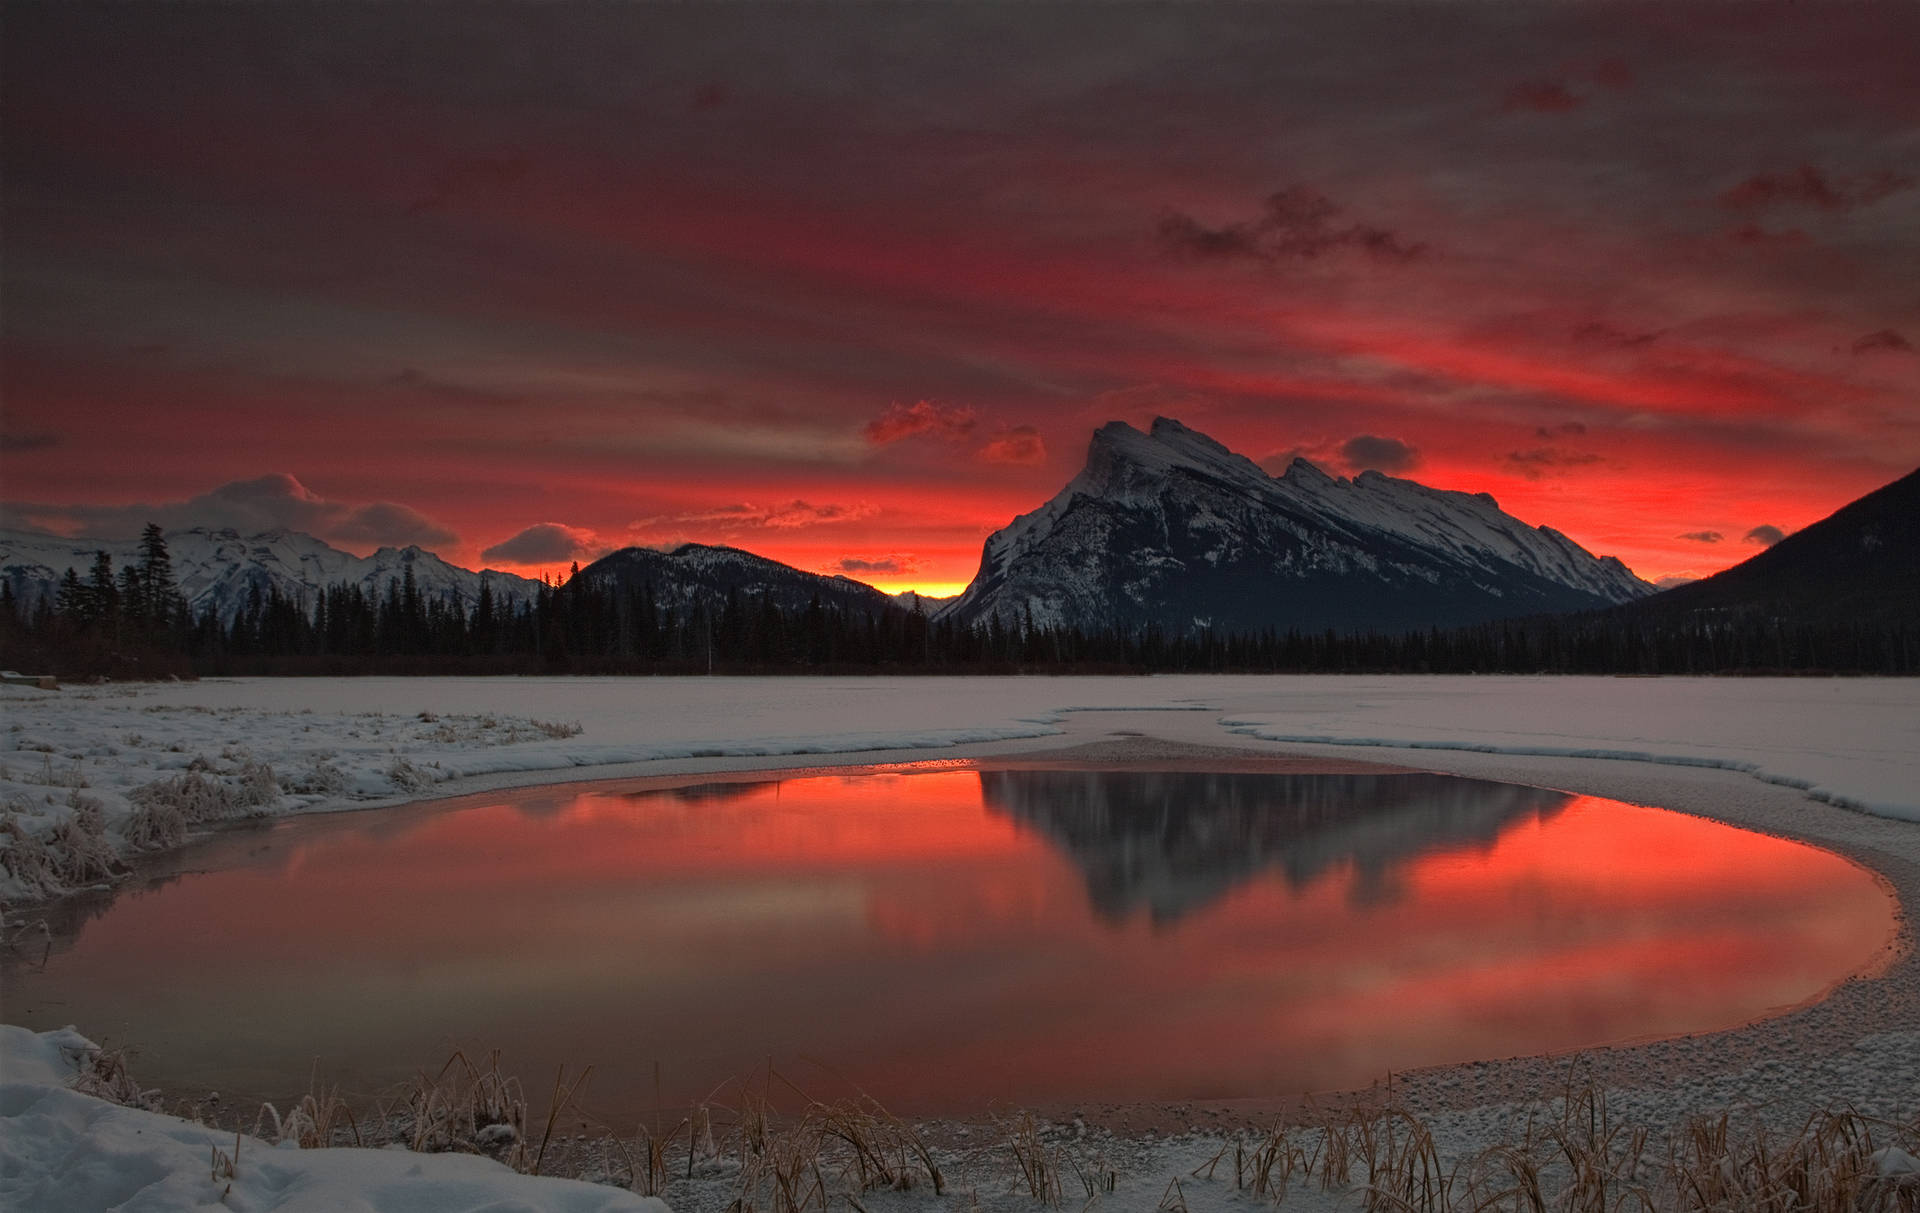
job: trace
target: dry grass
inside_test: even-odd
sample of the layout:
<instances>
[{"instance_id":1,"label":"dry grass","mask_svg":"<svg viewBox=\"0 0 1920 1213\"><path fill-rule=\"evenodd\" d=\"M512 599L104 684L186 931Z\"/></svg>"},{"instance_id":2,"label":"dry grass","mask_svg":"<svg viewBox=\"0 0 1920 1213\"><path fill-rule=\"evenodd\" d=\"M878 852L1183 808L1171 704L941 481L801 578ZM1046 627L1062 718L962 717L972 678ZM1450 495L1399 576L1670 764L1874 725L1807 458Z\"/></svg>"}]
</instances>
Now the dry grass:
<instances>
[{"instance_id":1,"label":"dry grass","mask_svg":"<svg viewBox=\"0 0 1920 1213\"><path fill-rule=\"evenodd\" d=\"M1042 1138L1039 1123L1033 1113L1028 1111L1001 1125L1016 1174L1016 1191L1023 1189L1036 1202L1056 1206L1061 1200L1060 1170L1059 1162L1054 1152Z\"/></svg>"},{"instance_id":2,"label":"dry grass","mask_svg":"<svg viewBox=\"0 0 1920 1213\"><path fill-rule=\"evenodd\" d=\"M1448 1160L1425 1123L1402 1108L1391 1106L1310 1117L1307 1124L1277 1129L1260 1139L1233 1143L1235 1188L1280 1203L1294 1183L1352 1190L1370 1213L1920 1213L1920 1167L1910 1157L1920 1149L1920 1118L1903 1124L1868 1117L1846 1108L1812 1116L1795 1135L1783 1135L1726 1114L1692 1120L1676 1133L1658 1138L1646 1126L1621 1123L1610 1112L1604 1090L1591 1083L1569 1083L1553 1116L1531 1120L1519 1138ZM1195 1171L1196 1178L1211 1174L1212 1162Z\"/></svg>"},{"instance_id":3,"label":"dry grass","mask_svg":"<svg viewBox=\"0 0 1920 1213\"><path fill-rule=\"evenodd\" d=\"M1515 1138L1461 1157L1444 1153L1426 1122L1393 1102L1306 1114L1267 1133L1232 1137L1186 1175L1132 1175L1128 1184L1144 1201L1158 1190L1160 1213L1187 1213L1198 1186L1225 1186L1228 1157L1235 1199L1282 1205L1290 1191L1313 1189L1349 1195L1355 1208L1380 1213L1920 1213L1920 1116L1898 1123L1844 1108L1822 1111L1788 1134L1722 1112L1662 1134L1616 1118L1599 1086L1570 1079L1549 1110L1532 1118ZM478 1063L457 1050L437 1072L420 1071L359 1120L341 1093L314 1076L309 1093L285 1115L264 1104L253 1122L254 1135L306 1147L401 1144L413 1150L482 1153L527 1173L558 1172L623 1184L642 1195L667 1195L676 1181L731 1185L731 1213L870 1213L862 1198L873 1192L948 1191L947 1167L962 1164L930 1146L919 1127L894 1116L868 1097L833 1103L813 1099L771 1070L741 1084L732 1104L711 1098L669 1125L657 1114L627 1139L606 1131L591 1146L556 1129L578 1105L591 1071L557 1073L536 1128L522 1082L502 1070L497 1051ZM998 1121L996 1139L963 1159L971 1182L996 1173L1011 1195L1047 1207L1060 1206L1070 1181L1091 1207L1117 1191L1123 1178L1091 1141L1064 1139L1063 1131L1024 1112ZM157 1109L157 1092L141 1089L118 1051L86 1057L75 1088L120 1104ZM238 1138L233 1153L214 1152L213 1171L230 1178L240 1159Z\"/></svg>"}]
</instances>

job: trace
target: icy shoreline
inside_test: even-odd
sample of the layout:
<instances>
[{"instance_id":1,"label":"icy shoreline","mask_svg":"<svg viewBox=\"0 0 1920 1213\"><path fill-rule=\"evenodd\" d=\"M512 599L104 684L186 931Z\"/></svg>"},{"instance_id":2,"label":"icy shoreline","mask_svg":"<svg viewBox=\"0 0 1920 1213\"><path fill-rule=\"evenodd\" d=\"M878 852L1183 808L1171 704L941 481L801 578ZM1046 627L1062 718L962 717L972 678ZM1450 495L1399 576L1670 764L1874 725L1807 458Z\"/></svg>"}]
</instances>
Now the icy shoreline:
<instances>
[{"instance_id":1,"label":"icy shoreline","mask_svg":"<svg viewBox=\"0 0 1920 1213\"><path fill-rule=\"evenodd\" d=\"M361 808L516 784L721 769L832 755L852 761L982 753L1054 744L1062 734L1116 712L1153 711L1156 735L1260 751L1339 746L1346 756L1446 768L1445 752L1728 769L1883 817L1920 821L1920 682L1913 680L1793 680L1158 676L1153 678L757 679L252 679L41 690L0 687L8 727L0 751L0 904L20 905L100 883L131 854L177 845L195 828L220 819Z\"/></svg>"},{"instance_id":2,"label":"icy shoreline","mask_svg":"<svg viewBox=\"0 0 1920 1213\"><path fill-rule=\"evenodd\" d=\"M1920 899L1920 830L1911 811L1920 801L1920 683L1521 679L1154 679L755 682L747 681L432 681L188 684L67 699L61 713L6 700L12 736L92 738L117 752L83 756L83 770L103 773L78 792L105 797L191 763L191 747L119 746L112 734L134 720L158 720L211 755L244 748L252 762L300 761L314 734L360 744L331 762L365 776L366 799L282 796L281 811L323 811L567 778L688 775L755 768L1039 754L1090 742L1148 759L1184 752L1387 762L1658 805L1831 848L1880 874L1905 908ZM1791 1132L1814 1110L1843 1101L1867 1115L1907 1124L1920 1114L1920 969L1910 915L1879 971L1844 981L1823 1000L1729 1032L1596 1049L1577 1058L1502 1058L1394 1076L1393 1095L1426 1121L1443 1156L1458 1159L1510 1137L1547 1106L1575 1072L1607 1090L1615 1117L1668 1132L1695 1115L1725 1112ZM1055 1138L1084 1144L1114 1164L1118 1184L1100 1203L1133 1213L1159 1208L1171 1177L1191 1213L1248 1207L1232 1184L1190 1177L1230 1142L1224 1126L1259 1123L1271 1109L1185 1104L1056 1110ZM433 740L450 715L491 720L503 735L537 720L581 721L580 738L526 737L489 746L476 739ZM720 1213L733 1197L730 1177L697 1175L666 1192L679 1213ZM871 1213L968 1209L965 1194L869 1193ZM445 776L405 797L373 777L398 758ZM1355 1194L1293 1189L1289 1207L1356 1208ZM584 767L569 756L634 754L642 747L679 757ZM980 1201L994 1208L1031 1208L1000 1177ZM67 754L13 748L8 775L40 756L56 770ZM1833 807L1848 800L1893 810L1880 816ZM67 1124L105 1115L59 1104ZM1274 743L1258 734L1308 735L1332 741ZM577 1207L527 1196L527 1208ZM24 1096L3 1095L10 1116ZM830 719L841 732L807 731Z\"/></svg>"}]
</instances>

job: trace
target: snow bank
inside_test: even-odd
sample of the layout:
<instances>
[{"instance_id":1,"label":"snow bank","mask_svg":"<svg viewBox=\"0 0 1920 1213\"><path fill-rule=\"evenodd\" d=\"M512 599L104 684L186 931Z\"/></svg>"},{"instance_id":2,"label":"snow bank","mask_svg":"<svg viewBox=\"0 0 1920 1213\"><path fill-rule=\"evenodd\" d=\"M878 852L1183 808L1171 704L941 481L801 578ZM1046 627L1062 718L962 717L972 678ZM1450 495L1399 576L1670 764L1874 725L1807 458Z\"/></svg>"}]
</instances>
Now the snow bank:
<instances>
[{"instance_id":1,"label":"snow bank","mask_svg":"<svg viewBox=\"0 0 1920 1213\"><path fill-rule=\"evenodd\" d=\"M0 1028L0 1207L49 1213L220 1208L291 1213L507 1213L669 1213L664 1202L600 1185L521 1175L492 1160L472 1155L347 1148L307 1150L234 1135L180 1118L116 1104L70 1089L96 1048L71 1028L38 1034L11 1025Z\"/></svg>"},{"instance_id":2,"label":"snow bank","mask_svg":"<svg viewBox=\"0 0 1920 1213\"><path fill-rule=\"evenodd\" d=\"M1474 751L1521 756L1605 759L1733 770L1805 792L1815 800L1895 819L1920 822L1920 683L1915 680L1506 678L1343 679L1335 691L1280 700L1222 719L1223 728L1277 743Z\"/></svg>"},{"instance_id":3,"label":"snow bank","mask_svg":"<svg viewBox=\"0 0 1920 1213\"><path fill-rule=\"evenodd\" d=\"M196 827L225 818L324 810L405 799L447 782L563 771L562 779L634 763L924 751L1050 737L1072 713L1177 712L1182 740L1256 748L1304 742L1618 759L1726 768L1808 791L1813 798L1894 818L1920 821L1920 681L1411 677L1168 677L1144 678L819 678L257 679L42 690L0 687L0 901L34 900L108 880L130 853L175 845Z\"/></svg>"}]
</instances>

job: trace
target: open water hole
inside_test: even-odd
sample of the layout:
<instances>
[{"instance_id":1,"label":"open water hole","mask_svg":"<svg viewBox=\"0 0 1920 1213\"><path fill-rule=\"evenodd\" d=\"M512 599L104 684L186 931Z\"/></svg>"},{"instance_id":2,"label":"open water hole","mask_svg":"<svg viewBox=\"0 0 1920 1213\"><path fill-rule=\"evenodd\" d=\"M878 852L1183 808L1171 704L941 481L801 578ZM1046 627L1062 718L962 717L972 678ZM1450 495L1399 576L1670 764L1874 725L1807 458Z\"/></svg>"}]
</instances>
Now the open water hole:
<instances>
[{"instance_id":1,"label":"open water hole","mask_svg":"<svg viewBox=\"0 0 1920 1213\"><path fill-rule=\"evenodd\" d=\"M44 957L30 947L4 960L9 1020L42 1029L72 1022L105 1043L133 1045L135 1074L170 1091L280 1100L305 1092L314 1073L362 1096L444 1062L456 1046L480 1058L496 1048L539 1101L560 1064L595 1067L580 1103L611 1126L715 1097L766 1069L820 1099L862 1090L903 1115L972 1114L1007 1105L1282 1096L1363 1086L1394 1070L1726 1028L1811 999L1872 960L1896 929L1892 899L1866 870L1825 851L1654 808L1452 776L981 769L945 768L714 782L668 789L601 784L522 789L388 811L303 818L218 835L112 895L81 902Z\"/></svg>"}]
</instances>

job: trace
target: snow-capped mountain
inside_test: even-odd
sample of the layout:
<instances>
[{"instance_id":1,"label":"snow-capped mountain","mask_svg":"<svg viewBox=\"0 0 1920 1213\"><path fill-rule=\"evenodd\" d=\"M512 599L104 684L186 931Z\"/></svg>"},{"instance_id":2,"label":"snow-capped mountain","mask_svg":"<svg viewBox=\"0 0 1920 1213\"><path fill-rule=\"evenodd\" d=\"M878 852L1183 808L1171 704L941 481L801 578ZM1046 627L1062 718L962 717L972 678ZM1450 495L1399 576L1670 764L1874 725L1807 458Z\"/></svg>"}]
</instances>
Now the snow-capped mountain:
<instances>
[{"instance_id":1,"label":"snow-capped mountain","mask_svg":"<svg viewBox=\"0 0 1920 1213\"><path fill-rule=\"evenodd\" d=\"M686 611L697 601L713 609L721 607L730 591L756 598L767 595L784 611L803 611L816 595L825 608L877 612L896 605L890 596L871 586L846 577L815 574L735 548L687 543L669 552L636 546L616 551L581 569L577 576L590 585L639 589L651 585L658 607Z\"/></svg>"},{"instance_id":2,"label":"snow-capped mountain","mask_svg":"<svg viewBox=\"0 0 1920 1213\"><path fill-rule=\"evenodd\" d=\"M401 579L409 566L423 598L456 601L469 610L477 602L482 577L486 578L497 601L530 598L538 582L498 570L475 572L455 566L416 546L383 548L360 558L301 532L273 530L244 537L232 529L191 528L165 534L175 578L196 617L211 607L228 623L244 609L255 586L264 598L273 587L284 597L311 605L319 590L340 583L356 585L369 595L385 595L389 582ZM69 567L87 581L97 552L106 550L116 569L139 562L139 544L132 540L65 539L0 530L0 573L19 601L29 603L53 592Z\"/></svg>"},{"instance_id":3,"label":"snow-capped mountain","mask_svg":"<svg viewBox=\"0 0 1920 1213\"><path fill-rule=\"evenodd\" d=\"M1596 557L1556 530L1528 525L1500 510L1492 496L1440 490L1369 471L1351 479L1332 477L1299 458L1279 477L1175 420L1158 418L1147 434L1116 421L1095 432L1084 469L1054 498L988 538L979 571L967 590L938 616L969 622L998 614L1012 622L1030 615L1036 624L1090 627L1155 624L1175 632L1210 626L1227 630L1421 628L1612 605L1652 593L1652 588L1612 557Z\"/></svg>"}]
</instances>

